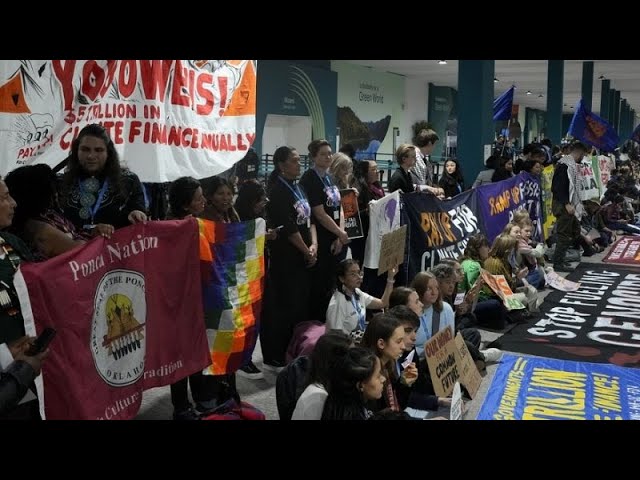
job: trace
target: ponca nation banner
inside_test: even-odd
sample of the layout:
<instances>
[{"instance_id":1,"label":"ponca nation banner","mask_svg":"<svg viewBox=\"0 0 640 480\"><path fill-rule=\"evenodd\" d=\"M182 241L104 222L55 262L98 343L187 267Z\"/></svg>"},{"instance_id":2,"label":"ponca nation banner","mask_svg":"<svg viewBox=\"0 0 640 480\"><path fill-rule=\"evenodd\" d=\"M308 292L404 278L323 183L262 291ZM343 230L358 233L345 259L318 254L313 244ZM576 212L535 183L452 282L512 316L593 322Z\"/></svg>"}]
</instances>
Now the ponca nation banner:
<instances>
[{"instance_id":1,"label":"ponca nation banner","mask_svg":"<svg viewBox=\"0 0 640 480\"><path fill-rule=\"evenodd\" d=\"M0 171L4 175L18 166L36 163L46 163L53 167L68 157L73 139L84 126L97 122L105 127L124 163L145 182L161 182L172 181L181 176L208 177L226 170L243 157L255 139L256 61L252 60L1 60L0 65Z\"/></svg>"},{"instance_id":2,"label":"ponca nation banner","mask_svg":"<svg viewBox=\"0 0 640 480\"><path fill-rule=\"evenodd\" d=\"M58 333L50 345L50 353L43 365L43 375L36 380L42 413L48 419L131 419L138 413L144 390L170 384L208 366L210 362L204 321L199 264L197 223L194 219L176 221L150 222L117 230L110 239L98 237L81 247L41 263L22 264L16 274L15 281L28 335L37 335L46 327L53 327Z\"/></svg>"},{"instance_id":3,"label":"ponca nation banner","mask_svg":"<svg viewBox=\"0 0 640 480\"><path fill-rule=\"evenodd\" d=\"M610 365L553 360L544 358L524 357L504 354L477 418L479 420L640 420L640 370L618 367Z\"/></svg>"}]
</instances>

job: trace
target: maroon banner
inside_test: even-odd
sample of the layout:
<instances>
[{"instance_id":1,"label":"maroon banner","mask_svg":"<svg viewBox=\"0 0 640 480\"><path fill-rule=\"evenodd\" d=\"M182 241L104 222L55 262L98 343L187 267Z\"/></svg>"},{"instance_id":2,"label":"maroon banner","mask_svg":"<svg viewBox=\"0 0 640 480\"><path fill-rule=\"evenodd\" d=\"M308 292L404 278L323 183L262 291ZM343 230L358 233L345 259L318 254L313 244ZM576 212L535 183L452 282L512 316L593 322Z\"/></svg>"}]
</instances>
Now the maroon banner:
<instances>
[{"instance_id":1,"label":"maroon banner","mask_svg":"<svg viewBox=\"0 0 640 480\"><path fill-rule=\"evenodd\" d=\"M624 236L612 245L611 249L603 261L609 263L640 266L640 237L632 236Z\"/></svg>"},{"instance_id":2,"label":"maroon banner","mask_svg":"<svg viewBox=\"0 0 640 480\"><path fill-rule=\"evenodd\" d=\"M42 412L49 419L131 419L139 411L143 390L170 384L207 366L210 362L203 313L198 246L198 230L195 218L179 221L150 222L125 228L115 232L111 239L96 238L84 246L42 263L21 265L15 281L21 301L27 334L35 335L47 327L54 327L59 333L50 345L50 353L43 365L42 383L38 389Z\"/></svg>"}]
</instances>

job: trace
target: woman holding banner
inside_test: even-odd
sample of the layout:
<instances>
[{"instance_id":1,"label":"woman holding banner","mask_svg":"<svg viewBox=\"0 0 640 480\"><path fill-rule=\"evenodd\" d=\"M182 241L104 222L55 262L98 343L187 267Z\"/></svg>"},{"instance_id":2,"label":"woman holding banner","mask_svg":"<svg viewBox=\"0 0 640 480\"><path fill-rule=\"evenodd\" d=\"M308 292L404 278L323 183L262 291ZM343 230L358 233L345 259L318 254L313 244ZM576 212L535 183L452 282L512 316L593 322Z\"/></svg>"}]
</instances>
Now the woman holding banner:
<instances>
[{"instance_id":1,"label":"woman holding banner","mask_svg":"<svg viewBox=\"0 0 640 480\"><path fill-rule=\"evenodd\" d=\"M76 229L109 238L115 229L146 221L144 194L137 175L121 168L117 151L106 130L101 125L91 124L83 128L73 143L67 166L60 187L60 202L65 216L75 225Z\"/></svg>"}]
</instances>

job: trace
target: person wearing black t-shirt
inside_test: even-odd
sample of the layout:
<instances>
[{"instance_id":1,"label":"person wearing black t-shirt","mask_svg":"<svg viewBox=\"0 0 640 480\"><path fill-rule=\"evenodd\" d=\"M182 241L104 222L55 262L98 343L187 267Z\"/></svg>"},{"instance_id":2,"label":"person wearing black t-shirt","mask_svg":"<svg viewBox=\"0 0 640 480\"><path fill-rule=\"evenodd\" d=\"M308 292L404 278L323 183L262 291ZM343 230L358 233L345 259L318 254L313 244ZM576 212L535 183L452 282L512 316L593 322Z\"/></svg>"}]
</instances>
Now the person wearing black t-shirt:
<instances>
[{"instance_id":1,"label":"person wearing black t-shirt","mask_svg":"<svg viewBox=\"0 0 640 480\"><path fill-rule=\"evenodd\" d=\"M332 150L328 140L319 139L311 142L308 147L309 153L314 165L302 175L300 182L307 195L317 229L318 243L318 259L312 275L310 315L310 319L325 323L326 311L334 288L337 260L336 256L340 254L345 245L350 242L344 227L344 216L342 211L340 191L327 171L332 161Z\"/></svg>"},{"instance_id":2,"label":"person wearing black t-shirt","mask_svg":"<svg viewBox=\"0 0 640 480\"><path fill-rule=\"evenodd\" d=\"M287 348L297 324L309 320L309 308L311 293L311 275L310 268L316 264L318 247L316 227L313 223L310 206L304 191L296 181L300 173L300 156L295 149L282 145L273 154L275 168L268 180L267 191L269 199L266 210L268 228L278 230L277 237L270 242L270 262L265 283L264 306L262 313L260 339L265 367L284 367Z\"/></svg>"}]
</instances>

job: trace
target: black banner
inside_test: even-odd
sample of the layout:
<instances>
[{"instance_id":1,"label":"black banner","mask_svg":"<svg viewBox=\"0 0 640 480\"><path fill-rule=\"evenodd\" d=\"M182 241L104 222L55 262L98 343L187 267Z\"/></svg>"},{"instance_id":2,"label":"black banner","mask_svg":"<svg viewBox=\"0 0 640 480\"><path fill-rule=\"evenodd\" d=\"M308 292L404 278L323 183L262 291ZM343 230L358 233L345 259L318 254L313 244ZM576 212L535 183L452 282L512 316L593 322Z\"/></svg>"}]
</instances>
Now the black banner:
<instances>
[{"instance_id":1,"label":"black banner","mask_svg":"<svg viewBox=\"0 0 640 480\"><path fill-rule=\"evenodd\" d=\"M480 231L478 217L473 213L477 211L475 205L476 195L474 190L456 196L452 199L441 201L432 195L423 193L412 193L403 195L404 214L409 224L408 235L408 273L407 277L410 281L418 273L437 265L442 258L457 258L464 252L469 237Z\"/></svg>"},{"instance_id":2,"label":"black banner","mask_svg":"<svg viewBox=\"0 0 640 480\"><path fill-rule=\"evenodd\" d=\"M640 367L640 273L633 269L608 265L582 263L567 278L581 284L580 289L573 292L554 291L546 297L536 317L525 324L519 325L496 341L496 345L507 351L518 352L552 358L586 362L607 363L630 367Z\"/></svg>"}]
</instances>

